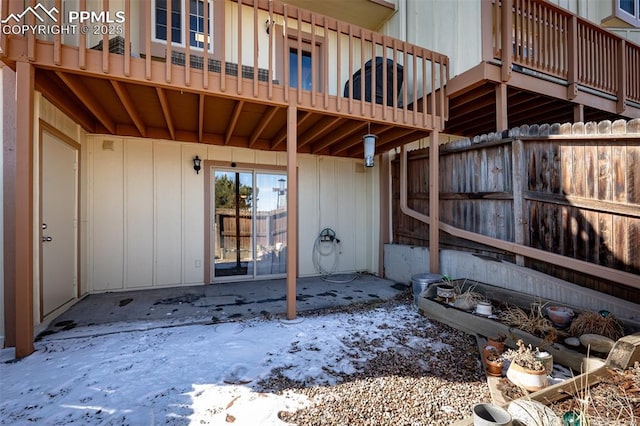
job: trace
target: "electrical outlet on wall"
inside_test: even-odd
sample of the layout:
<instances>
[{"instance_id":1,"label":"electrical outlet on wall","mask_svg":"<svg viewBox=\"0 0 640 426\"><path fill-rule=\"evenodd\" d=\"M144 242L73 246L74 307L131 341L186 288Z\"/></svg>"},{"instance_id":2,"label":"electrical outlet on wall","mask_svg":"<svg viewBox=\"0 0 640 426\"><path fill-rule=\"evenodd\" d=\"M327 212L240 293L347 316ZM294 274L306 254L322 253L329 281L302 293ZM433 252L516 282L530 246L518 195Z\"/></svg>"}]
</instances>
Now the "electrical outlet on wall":
<instances>
[{"instance_id":1,"label":"electrical outlet on wall","mask_svg":"<svg viewBox=\"0 0 640 426\"><path fill-rule=\"evenodd\" d=\"M201 266L201 261L200 259L196 259L195 262L195 266L196 268L200 268Z\"/></svg>"}]
</instances>

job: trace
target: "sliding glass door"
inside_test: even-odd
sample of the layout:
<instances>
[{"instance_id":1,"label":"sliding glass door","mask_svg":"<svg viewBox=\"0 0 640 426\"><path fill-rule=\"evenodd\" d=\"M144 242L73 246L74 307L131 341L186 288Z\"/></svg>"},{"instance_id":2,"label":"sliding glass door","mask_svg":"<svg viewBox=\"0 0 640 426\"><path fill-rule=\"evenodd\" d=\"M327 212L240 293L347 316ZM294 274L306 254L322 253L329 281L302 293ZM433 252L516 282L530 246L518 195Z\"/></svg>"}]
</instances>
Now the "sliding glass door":
<instances>
[{"instance_id":1,"label":"sliding glass door","mask_svg":"<svg viewBox=\"0 0 640 426\"><path fill-rule=\"evenodd\" d=\"M286 219L287 211L286 200L287 182L285 173L269 171L222 169L214 168L211 173L212 179L212 239L212 281L220 282L280 276L286 274Z\"/></svg>"}]
</instances>

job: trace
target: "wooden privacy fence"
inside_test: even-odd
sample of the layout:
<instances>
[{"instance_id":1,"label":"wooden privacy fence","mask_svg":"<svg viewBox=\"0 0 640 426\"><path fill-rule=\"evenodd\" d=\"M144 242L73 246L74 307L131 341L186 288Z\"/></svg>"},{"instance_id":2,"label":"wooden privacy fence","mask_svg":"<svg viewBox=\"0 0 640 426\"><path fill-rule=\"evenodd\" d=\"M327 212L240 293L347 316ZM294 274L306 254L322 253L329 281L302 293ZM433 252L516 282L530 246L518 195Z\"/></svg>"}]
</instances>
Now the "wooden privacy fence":
<instances>
[{"instance_id":1,"label":"wooden privacy fence","mask_svg":"<svg viewBox=\"0 0 640 426\"><path fill-rule=\"evenodd\" d=\"M513 130L509 139L497 135L486 135L441 146L439 163L440 221L455 227L502 240L516 243L637 275L640 284L640 120L580 124L526 126ZM452 238L443 233L440 245L492 253L501 258L518 262L563 279L609 294L629 300L640 302L640 289L589 276L585 271L576 272L538 261L532 258L518 259L509 253ZM407 170L408 205L416 211L428 213L429 188L428 149L409 152ZM401 244L428 245L429 227L401 213L399 205L399 160L392 165L394 195L393 206L393 227L394 241Z\"/></svg>"}]
</instances>

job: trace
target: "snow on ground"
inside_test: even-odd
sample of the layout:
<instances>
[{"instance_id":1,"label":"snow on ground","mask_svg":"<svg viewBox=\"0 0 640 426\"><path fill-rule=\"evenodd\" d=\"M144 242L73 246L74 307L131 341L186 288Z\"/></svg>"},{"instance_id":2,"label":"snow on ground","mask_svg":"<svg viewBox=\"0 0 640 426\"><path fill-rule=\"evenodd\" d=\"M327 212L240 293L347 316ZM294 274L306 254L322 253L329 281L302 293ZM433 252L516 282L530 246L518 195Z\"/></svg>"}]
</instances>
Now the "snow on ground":
<instances>
[{"instance_id":1,"label":"snow on ground","mask_svg":"<svg viewBox=\"0 0 640 426\"><path fill-rule=\"evenodd\" d=\"M293 411L310 403L300 394L277 395L259 392L254 384L270 375L271 369L280 369L287 378L312 384L334 384L338 379L326 370L352 374L357 368L355 362L373 356L344 345L355 332L381 342L380 351L396 345L396 338L406 326L431 327L427 319L405 306L352 313L338 313L289 321L258 319L212 325L190 325L179 327L164 327L160 322L146 331L123 331L116 325L91 327L94 337L75 337L73 333L52 335L36 344L36 352L23 360L12 362L13 350L0 350L0 377L0 424L24 425L115 424L139 425L166 424L223 424L232 419L234 425L283 425L277 414L282 410ZM436 350L442 343L416 338L410 341L416 347L433 346Z\"/></svg>"}]
</instances>

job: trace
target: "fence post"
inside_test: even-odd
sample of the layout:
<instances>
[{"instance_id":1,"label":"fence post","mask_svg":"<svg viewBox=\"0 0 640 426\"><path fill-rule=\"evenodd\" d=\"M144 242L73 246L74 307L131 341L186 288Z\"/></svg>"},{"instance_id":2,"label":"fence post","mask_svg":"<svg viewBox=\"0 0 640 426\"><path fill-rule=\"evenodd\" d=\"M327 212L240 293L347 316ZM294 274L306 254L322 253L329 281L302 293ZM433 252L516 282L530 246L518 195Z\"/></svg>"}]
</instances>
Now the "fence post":
<instances>
[{"instance_id":1,"label":"fence post","mask_svg":"<svg viewBox=\"0 0 640 426\"><path fill-rule=\"evenodd\" d=\"M528 222L525 210L524 195L524 149L522 140L515 138L512 142L512 194L513 198L514 226L514 243L521 245L526 245L526 231ZM519 266L525 266L525 258L521 255L516 255L516 264Z\"/></svg>"}]
</instances>

